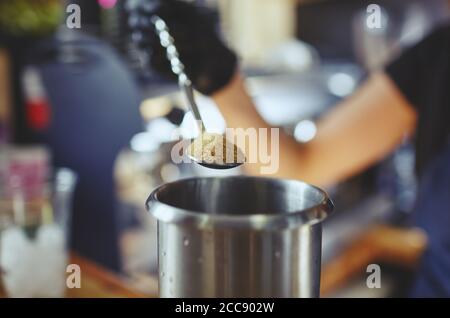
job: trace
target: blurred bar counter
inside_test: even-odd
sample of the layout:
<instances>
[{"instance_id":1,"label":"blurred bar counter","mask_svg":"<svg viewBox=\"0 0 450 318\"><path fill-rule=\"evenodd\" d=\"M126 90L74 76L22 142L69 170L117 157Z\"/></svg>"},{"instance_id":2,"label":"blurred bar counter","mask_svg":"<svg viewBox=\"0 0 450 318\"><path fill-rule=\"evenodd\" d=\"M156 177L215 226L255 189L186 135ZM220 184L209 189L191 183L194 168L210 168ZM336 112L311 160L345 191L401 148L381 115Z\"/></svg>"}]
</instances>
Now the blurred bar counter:
<instances>
[{"instance_id":1,"label":"blurred bar counter","mask_svg":"<svg viewBox=\"0 0 450 318\"><path fill-rule=\"evenodd\" d=\"M427 237L421 229L415 228L400 227L383 224L374 224L349 244L338 254L323 264L322 268L321 287L321 297L339 297L339 289L344 288L354 279L361 277L367 278L366 268L370 264L376 264L393 265L408 271L414 271L419 264L420 259L427 245ZM358 297L370 297L370 295L359 295Z\"/></svg>"},{"instance_id":2,"label":"blurred bar counter","mask_svg":"<svg viewBox=\"0 0 450 318\"><path fill-rule=\"evenodd\" d=\"M411 270L416 266L426 246L426 238L421 230L411 228L399 228L381 224L375 225L359 237L340 253L324 264L322 275L321 295L325 297L331 296L355 277L364 274L368 264L381 263L393 264ZM128 298L157 297L157 280L146 282L153 286L154 293L145 294L135 290L126 280L82 257L72 254L70 262L79 265L81 269L81 289L67 289L66 298ZM0 285L0 298L6 296Z\"/></svg>"},{"instance_id":3,"label":"blurred bar counter","mask_svg":"<svg viewBox=\"0 0 450 318\"><path fill-rule=\"evenodd\" d=\"M81 272L81 288L67 289L66 296L68 298L131 298L156 297L156 294L152 295L145 295L136 291L126 283L127 282L117 275L86 259L72 253L70 260L70 264L76 264L80 266ZM3 289L0 281L0 298L6 297L5 291Z\"/></svg>"}]
</instances>

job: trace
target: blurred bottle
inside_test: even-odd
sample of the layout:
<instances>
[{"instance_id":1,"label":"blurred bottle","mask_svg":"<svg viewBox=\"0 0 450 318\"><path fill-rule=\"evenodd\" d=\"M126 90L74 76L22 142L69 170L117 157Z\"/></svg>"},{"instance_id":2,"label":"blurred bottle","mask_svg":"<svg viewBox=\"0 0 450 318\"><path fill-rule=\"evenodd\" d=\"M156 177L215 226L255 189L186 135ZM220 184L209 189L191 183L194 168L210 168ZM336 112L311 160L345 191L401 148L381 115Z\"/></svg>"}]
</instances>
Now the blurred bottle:
<instances>
[{"instance_id":1,"label":"blurred bottle","mask_svg":"<svg viewBox=\"0 0 450 318\"><path fill-rule=\"evenodd\" d=\"M0 48L0 154L1 152L1 148L8 142L10 138L11 128L11 115L12 109L10 77L10 62L9 57L6 50Z\"/></svg>"},{"instance_id":2,"label":"blurred bottle","mask_svg":"<svg viewBox=\"0 0 450 318\"><path fill-rule=\"evenodd\" d=\"M74 173L67 169L58 169L52 178L50 166L50 155L45 147L9 147L2 155L0 166L1 181L0 186L0 262L1 276L7 296L14 297L63 297L65 290L66 266L68 253L67 246L67 241L70 231L72 197L76 179Z\"/></svg>"}]
</instances>

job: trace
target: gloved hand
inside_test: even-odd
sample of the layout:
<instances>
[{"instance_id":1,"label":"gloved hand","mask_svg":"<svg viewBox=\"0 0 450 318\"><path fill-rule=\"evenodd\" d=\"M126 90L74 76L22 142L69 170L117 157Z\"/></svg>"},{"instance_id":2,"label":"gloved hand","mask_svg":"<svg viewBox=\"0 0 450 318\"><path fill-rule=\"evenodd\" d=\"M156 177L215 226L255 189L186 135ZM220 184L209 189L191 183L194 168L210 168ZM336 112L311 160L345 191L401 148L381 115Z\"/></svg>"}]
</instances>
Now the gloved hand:
<instances>
[{"instance_id":1,"label":"gloved hand","mask_svg":"<svg viewBox=\"0 0 450 318\"><path fill-rule=\"evenodd\" d=\"M171 78L177 79L171 70L170 64L166 56L165 48L161 46L160 41L150 20L153 15L157 15L164 20L169 28L169 32L174 39L175 45L179 53L179 58L185 67L185 72L197 90L203 94L210 95L227 85L236 70L237 60L235 53L226 46L219 37L212 18L212 12L207 8L194 6L185 2L177 0L146 1L139 11L139 16L129 17L135 20L130 23L132 27L142 32L140 46L150 53L151 66L158 72Z\"/></svg>"}]
</instances>

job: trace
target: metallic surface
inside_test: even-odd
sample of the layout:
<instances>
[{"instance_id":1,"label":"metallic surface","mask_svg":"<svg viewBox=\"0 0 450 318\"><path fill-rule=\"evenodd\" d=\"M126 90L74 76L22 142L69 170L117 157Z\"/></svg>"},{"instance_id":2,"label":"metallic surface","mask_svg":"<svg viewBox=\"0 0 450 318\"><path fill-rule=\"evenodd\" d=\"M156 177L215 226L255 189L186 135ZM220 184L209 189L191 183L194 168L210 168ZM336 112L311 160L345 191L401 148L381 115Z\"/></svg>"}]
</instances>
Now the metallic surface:
<instances>
[{"instance_id":1,"label":"metallic surface","mask_svg":"<svg viewBox=\"0 0 450 318\"><path fill-rule=\"evenodd\" d=\"M193 89L191 82L184 71L185 67L179 58L179 54L177 49L175 45L173 37L170 35L168 26L161 18L157 16L152 16L152 23L154 24L156 33L159 37L161 46L163 46L166 50L166 54L167 58L171 64L171 68L173 73L178 76L178 80L181 91L183 92L187 100L189 106L199 126L200 131L202 132L205 130L198 107L195 101Z\"/></svg>"},{"instance_id":2,"label":"metallic surface","mask_svg":"<svg viewBox=\"0 0 450 318\"><path fill-rule=\"evenodd\" d=\"M251 177L227 177L225 178L201 178L187 179L164 185L155 190L150 196L147 202L147 208L158 220L159 285L161 297L319 297L321 253L321 221L332 211L333 205L325 193L321 190L298 181Z\"/></svg>"}]
</instances>

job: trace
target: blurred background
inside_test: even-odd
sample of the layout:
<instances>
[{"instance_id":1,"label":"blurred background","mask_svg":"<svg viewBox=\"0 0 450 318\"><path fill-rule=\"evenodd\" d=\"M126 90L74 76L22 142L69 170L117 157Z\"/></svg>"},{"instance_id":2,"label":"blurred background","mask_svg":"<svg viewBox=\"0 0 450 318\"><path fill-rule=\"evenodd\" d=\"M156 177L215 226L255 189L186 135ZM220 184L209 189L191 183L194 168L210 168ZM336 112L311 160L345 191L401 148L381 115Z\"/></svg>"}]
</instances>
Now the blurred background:
<instances>
[{"instance_id":1,"label":"blurred background","mask_svg":"<svg viewBox=\"0 0 450 318\"><path fill-rule=\"evenodd\" d=\"M157 75L150 66L148 53L137 46L143 34L135 31L142 10L151 10L155 0L14 1L0 0L0 266L4 293L13 296L155 296L157 292L157 263L156 222L145 210L144 203L151 191L160 184L189 176L225 175L243 173L239 170L220 172L188 164L175 165L170 158L170 149L180 136L190 139L194 121L178 92L177 85ZM271 124L283 129L301 143L308 143L316 134L315 120L342 99L352 94L369 73L382 67L406 48L418 42L436 26L449 17L449 3L445 0L376 0L382 11L383 28L372 30L366 27L366 7L374 1L353 0L198 0L189 2L212 8L217 25L230 47L238 51L251 93L262 116ZM392 156L361 174L327 189L338 210L324 225L322 295L332 297L389 297L404 296L427 240L421 231L404 226L403 221L411 210L415 197L414 148L407 141ZM214 104L205 96L198 96L199 104L210 130L224 131L225 122ZM65 291L65 263L81 263L86 269L81 290ZM367 264L380 264L383 268L383 289L368 289L365 284ZM70 4L77 4L81 10L81 28L69 28L66 22L74 19ZM36 268L42 268L42 273L29 274ZM30 283L32 276L41 278Z\"/></svg>"}]
</instances>

